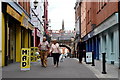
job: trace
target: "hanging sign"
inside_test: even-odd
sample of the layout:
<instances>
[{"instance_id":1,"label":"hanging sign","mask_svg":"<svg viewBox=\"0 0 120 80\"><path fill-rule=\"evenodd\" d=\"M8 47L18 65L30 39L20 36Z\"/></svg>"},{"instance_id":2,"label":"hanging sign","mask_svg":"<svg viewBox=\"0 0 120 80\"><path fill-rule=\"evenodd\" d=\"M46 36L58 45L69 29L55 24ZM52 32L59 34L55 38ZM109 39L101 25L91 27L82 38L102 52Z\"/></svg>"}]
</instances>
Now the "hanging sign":
<instances>
[{"instance_id":1,"label":"hanging sign","mask_svg":"<svg viewBox=\"0 0 120 80\"><path fill-rule=\"evenodd\" d=\"M30 49L26 48L22 48L21 53L21 70L27 71L25 70L30 70Z\"/></svg>"}]
</instances>

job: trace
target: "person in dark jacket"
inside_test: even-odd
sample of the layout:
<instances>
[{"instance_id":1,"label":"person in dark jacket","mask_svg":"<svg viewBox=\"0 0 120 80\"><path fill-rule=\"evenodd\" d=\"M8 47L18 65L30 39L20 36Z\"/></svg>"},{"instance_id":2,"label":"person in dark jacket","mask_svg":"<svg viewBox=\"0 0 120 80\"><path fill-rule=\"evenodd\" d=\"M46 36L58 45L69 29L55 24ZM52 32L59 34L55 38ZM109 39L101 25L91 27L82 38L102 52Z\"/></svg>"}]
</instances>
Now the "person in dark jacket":
<instances>
[{"instance_id":1,"label":"person in dark jacket","mask_svg":"<svg viewBox=\"0 0 120 80\"><path fill-rule=\"evenodd\" d=\"M77 47L77 51L79 55L79 63L82 63L82 59L85 51L85 45L82 41L81 38L79 43L78 41Z\"/></svg>"}]
</instances>

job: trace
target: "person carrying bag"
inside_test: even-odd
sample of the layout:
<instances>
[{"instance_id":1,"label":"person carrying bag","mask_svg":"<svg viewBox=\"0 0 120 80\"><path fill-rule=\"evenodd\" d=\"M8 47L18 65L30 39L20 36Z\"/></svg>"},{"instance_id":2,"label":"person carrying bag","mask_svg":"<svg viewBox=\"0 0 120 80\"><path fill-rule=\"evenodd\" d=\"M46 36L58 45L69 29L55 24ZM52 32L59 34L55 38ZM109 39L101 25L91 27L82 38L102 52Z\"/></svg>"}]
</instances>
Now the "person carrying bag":
<instances>
[{"instance_id":1,"label":"person carrying bag","mask_svg":"<svg viewBox=\"0 0 120 80\"><path fill-rule=\"evenodd\" d=\"M59 63L59 58L61 53L59 48L59 44L58 44L56 39L55 39L51 41L53 41L53 42L51 46L51 50L50 50L52 54L53 58L54 67L58 67Z\"/></svg>"}]
</instances>

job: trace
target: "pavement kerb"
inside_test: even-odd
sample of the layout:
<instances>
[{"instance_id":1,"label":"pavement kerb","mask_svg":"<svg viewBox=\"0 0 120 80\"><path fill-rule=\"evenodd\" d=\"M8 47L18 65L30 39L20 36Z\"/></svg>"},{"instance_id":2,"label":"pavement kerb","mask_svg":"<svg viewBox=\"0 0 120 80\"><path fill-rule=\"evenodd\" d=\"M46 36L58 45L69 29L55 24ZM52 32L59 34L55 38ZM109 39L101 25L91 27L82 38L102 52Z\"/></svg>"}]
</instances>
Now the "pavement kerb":
<instances>
[{"instance_id":1,"label":"pavement kerb","mask_svg":"<svg viewBox=\"0 0 120 80\"><path fill-rule=\"evenodd\" d=\"M92 71L96 76L96 77L101 78L117 78L119 77L114 77L110 75L106 74L103 74L97 69L93 66L90 65L92 64L86 64L83 60L82 64L83 62L83 66L84 65ZM80 61L76 58L73 58L78 61Z\"/></svg>"}]
</instances>

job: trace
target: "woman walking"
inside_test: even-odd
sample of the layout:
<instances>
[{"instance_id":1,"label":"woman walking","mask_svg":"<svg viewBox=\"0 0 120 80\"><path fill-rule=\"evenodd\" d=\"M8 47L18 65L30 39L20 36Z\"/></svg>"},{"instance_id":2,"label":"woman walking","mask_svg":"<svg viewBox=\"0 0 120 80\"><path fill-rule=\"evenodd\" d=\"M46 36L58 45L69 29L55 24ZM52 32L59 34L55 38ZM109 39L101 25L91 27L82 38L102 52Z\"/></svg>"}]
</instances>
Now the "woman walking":
<instances>
[{"instance_id":1,"label":"woman walking","mask_svg":"<svg viewBox=\"0 0 120 80\"><path fill-rule=\"evenodd\" d=\"M58 44L56 39L54 39L52 45L51 46L51 50L50 50L52 54L53 58L54 67L58 67L59 63L59 61L60 53L61 53L59 48L59 44Z\"/></svg>"}]
</instances>

